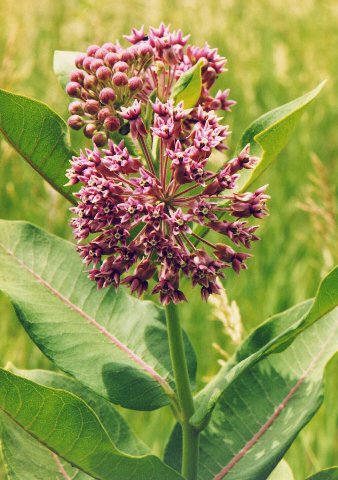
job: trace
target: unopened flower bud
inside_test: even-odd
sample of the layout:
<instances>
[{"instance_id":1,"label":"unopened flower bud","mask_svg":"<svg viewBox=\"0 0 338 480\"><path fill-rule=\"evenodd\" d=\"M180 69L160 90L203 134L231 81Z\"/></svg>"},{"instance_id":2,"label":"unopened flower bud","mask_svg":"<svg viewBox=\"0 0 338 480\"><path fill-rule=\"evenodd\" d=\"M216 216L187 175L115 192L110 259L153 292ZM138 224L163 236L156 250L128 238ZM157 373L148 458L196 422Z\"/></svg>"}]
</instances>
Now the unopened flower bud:
<instances>
[{"instance_id":1,"label":"unopened flower bud","mask_svg":"<svg viewBox=\"0 0 338 480\"><path fill-rule=\"evenodd\" d=\"M84 108L85 112L91 115L93 115L97 114L100 108L99 102L95 100L87 100L84 105Z\"/></svg>"},{"instance_id":2,"label":"unopened flower bud","mask_svg":"<svg viewBox=\"0 0 338 480\"><path fill-rule=\"evenodd\" d=\"M131 77L128 82L128 86L131 91L134 91L141 90L143 86L143 82L142 82L141 78L137 77Z\"/></svg>"},{"instance_id":3,"label":"unopened flower bud","mask_svg":"<svg viewBox=\"0 0 338 480\"><path fill-rule=\"evenodd\" d=\"M140 55L143 56L149 56L153 55L153 51L150 45L145 44L141 44L138 50Z\"/></svg>"},{"instance_id":4,"label":"unopened flower bud","mask_svg":"<svg viewBox=\"0 0 338 480\"><path fill-rule=\"evenodd\" d=\"M75 130L79 130L83 127L84 123L83 119L78 115L71 115L73 116L69 117L68 122L69 127Z\"/></svg>"},{"instance_id":5,"label":"unopened flower bud","mask_svg":"<svg viewBox=\"0 0 338 480\"><path fill-rule=\"evenodd\" d=\"M97 50L98 50L101 48L97 45L92 45L87 48L87 55L90 56L94 56Z\"/></svg>"},{"instance_id":6,"label":"unopened flower bud","mask_svg":"<svg viewBox=\"0 0 338 480\"><path fill-rule=\"evenodd\" d=\"M117 54L113 52L110 52L105 56L104 61L107 66L112 67L118 62L119 58Z\"/></svg>"},{"instance_id":7,"label":"unopened flower bud","mask_svg":"<svg viewBox=\"0 0 338 480\"><path fill-rule=\"evenodd\" d=\"M124 50L120 55L120 57L121 61L125 62L129 62L133 60L134 56L131 50L127 49L129 50Z\"/></svg>"},{"instance_id":8,"label":"unopened flower bud","mask_svg":"<svg viewBox=\"0 0 338 480\"><path fill-rule=\"evenodd\" d=\"M84 80L84 86L87 90L91 90L96 86L98 82L97 78L93 75L87 75Z\"/></svg>"},{"instance_id":9,"label":"unopened flower bud","mask_svg":"<svg viewBox=\"0 0 338 480\"><path fill-rule=\"evenodd\" d=\"M102 59L95 59L91 62L90 67L90 69L92 73L96 73L99 68L104 65L104 63Z\"/></svg>"},{"instance_id":10,"label":"unopened flower bud","mask_svg":"<svg viewBox=\"0 0 338 480\"><path fill-rule=\"evenodd\" d=\"M110 108L108 107L104 107L103 109L102 107L98 113L98 121L102 123L103 123L106 118L112 115L112 112Z\"/></svg>"},{"instance_id":11,"label":"unopened flower bud","mask_svg":"<svg viewBox=\"0 0 338 480\"><path fill-rule=\"evenodd\" d=\"M170 49L165 49L163 55L164 60L170 65L173 65L177 63L177 61L175 53L172 48L168 48Z\"/></svg>"},{"instance_id":12,"label":"unopened flower bud","mask_svg":"<svg viewBox=\"0 0 338 480\"><path fill-rule=\"evenodd\" d=\"M111 76L111 71L108 67L104 66L100 66L96 72L96 75L99 80L104 81L108 80Z\"/></svg>"},{"instance_id":13,"label":"unopened flower bud","mask_svg":"<svg viewBox=\"0 0 338 480\"><path fill-rule=\"evenodd\" d=\"M72 82L74 81L67 83L66 90L67 94L72 97L80 97L81 93L81 85L77 82Z\"/></svg>"},{"instance_id":14,"label":"unopened flower bud","mask_svg":"<svg viewBox=\"0 0 338 480\"><path fill-rule=\"evenodd\" d=\"M128 78L126 74L122 72L118 72L116 73L115 73L112 79L113 84L118 87L120 87L124 86L128 84Z\"/></svg>"},{"instance_id":15,"label":"unopened flower bud","mask_svg":"<svg viewBox=\"0 0 338 480\"><path fill-rule=\"evenodd\" d=\"M122 61L118 61L114 66L114 71L119 72L126 72L129 68L128 64L126 62Z\"/></svg>"},{"instance_id":16,"label":"unopened flower bud","mask_svg":"<svg viewBox=\"0 0 338 480\"><path fill-rule=\"evenodd\" d=\"M104 128L109 131L112 132L118 130L120 126L120 121L118 117L112 116L108 116L104 121Z\"/></svg>"},{"instance_id":17,"label":"unopened flower bud","mask_svg":"<svg viewBox=\"0 0 338 480\"><path fill-rule=\"evenodd\" d=\"M91 63L95 60L94 57L90 56L88 56L83 60L83 64L82 67L88 72L90 72Z\"/></svg>"},{"instance_id":18,"label":"unopened flower bud","mask_svg":"<svg viewBox=\"0 0 338 480\"><path fill-rule=\"evenodd\" d=\"M101 147L105 145L107 142L107 138L106 134L102 132L97 132L93 137L93 142L97 147Z\"/></svg>"},{"instance_id":19,"label":"unopened flower bud","mask_svg":"<svg viewBox=\"0 0 338 480\"><path fill-rule=\"evenodd\" d=\"M109 53L107 49L103 48L99 48L95 53L95 58L103 60L108 53Z\"/></svg>"},{"instance_id":20,"label":"unopened flower bud","mask_svg":"<svg viewBox=\"0 0 338 480\"><path fill-rule=\"evenodd\" d=\"M88 138L92 138L94 134L96 131L96 125L94 124L87 124L84 129L84 135Z\"/></svg>"},{"instance_id":21,"label":"unopened flower bud","mask_svg":"<svg viewBox=\"0 0 338 480\"><path fill-rule=\"evenodd\" d=\"M78 55L75 59L75 64L77 68L82 68L83 66L83 62L86 57L87 59L87 55L83 54Z\"/></svg>"},{"instance_id":22,"label":"unopened flower bud","mask_svg":"<svg viewBox=\"0 0 338 480\"><path fill-rule=\"evenodd\" d=\"M210 67L208 68L207 64L203 67L202 72L203 78L206 83L206 87L209 88L212 86L215 81L217 77L217 74L214 68Z\"/></svg>"},{"instance_id":23,"label":"unopened flower bud","mask_svg":"<svg viewBox=\"0 0 338 480\"><path fill-rule=\"evenodd\" d=\"M71 81L80 83L82 86L84 78L85 75L83 71L81 70L74 70L70 75L70 79Z\"/></svg>"},{"instance_id":24,"label":"unopened flower bud","mask_svg":"<svg viewBox=\"0 0 338 480\"><path fill-rule=\"evenodd\" d=\"M70 103L68 108L69 112L73 115L83 115L84 113L83 107L83 103L79 101L75 101Z\"/></svg>"},{"instance_id":25,"label":"unopened flower bud","mask_svg":"<svg viewBox=\"0 0 338 480\"><path fill-rule=\"evenodd\" d=\"M106 87L108 88L103 88L100 93L99 96L100 101L104 104L109 104L109 103L114 101L116 97L116 95L113 89Z\"/></svg>"},{"instance_id":26,"label":"unopened flower bud","mask_svg":"<svg viewBox=\"0 0 338 480\"><path fill-rule=\"evenodd\" d=\"M108 42L104 44L103 44L102 48L106 49L109 52L116 52L116 47L113 43L109 42Z\"/></svg>"}]
</instances>

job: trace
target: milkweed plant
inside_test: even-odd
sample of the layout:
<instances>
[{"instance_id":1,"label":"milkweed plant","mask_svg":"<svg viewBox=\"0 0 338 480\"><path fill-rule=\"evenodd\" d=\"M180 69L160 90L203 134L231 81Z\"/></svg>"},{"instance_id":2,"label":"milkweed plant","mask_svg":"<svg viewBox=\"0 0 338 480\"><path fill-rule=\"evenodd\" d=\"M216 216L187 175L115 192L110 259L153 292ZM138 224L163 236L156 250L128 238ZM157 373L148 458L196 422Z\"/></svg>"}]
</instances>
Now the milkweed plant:
<instances>
[{"instance_id":1,"label":"milkweed plant","mask_svg":"<svg viewBox=\"0 0 338 480\"><path fill-rule=\"evenodd\" d=\"M323 399L323 377L326 364L337 349L338 306L337 269L333 269L320 284L316 296L266 320L248 336L203 389L195 391L197 360L180 315L181 302L190 302L192 289L199 289L201 302L218 295L232 277L255 265L251 252L262 220L269 229L268 204L273 192L259 182L261 174L269 168L288 140L296 121L321 90L322 84L309 93L258 118L245 130L235 151L230 153L227 143L230 132L227 123L236 102L230 99L230 89L215 89L215 83L226 70L226 59L206 43L201 47L193 45L180 30L173 31L162 23L159 28L135 29L120 42L89 46L85 53L56 51L53 68L70 101L67 123L48 106L34 99L0 90L0 127L4 137L31 166L72 204L70 208L74 242L68 242L25 222L0 221L0 288L10 299L20 322L36 345L55 364L56 370L20 370L10 363L0 371L1 443L8 479L189 480L258 480L283 477L288 466L282 458L297 435L317 411ZM169 405L174 426L159 459L133 432L118 407L149 412ZM79 132L71 136L83 147L77 151L70 145L68 127ZM329 479L337 470L331 469L311 477Z\"/></svg>"}]
</instances>

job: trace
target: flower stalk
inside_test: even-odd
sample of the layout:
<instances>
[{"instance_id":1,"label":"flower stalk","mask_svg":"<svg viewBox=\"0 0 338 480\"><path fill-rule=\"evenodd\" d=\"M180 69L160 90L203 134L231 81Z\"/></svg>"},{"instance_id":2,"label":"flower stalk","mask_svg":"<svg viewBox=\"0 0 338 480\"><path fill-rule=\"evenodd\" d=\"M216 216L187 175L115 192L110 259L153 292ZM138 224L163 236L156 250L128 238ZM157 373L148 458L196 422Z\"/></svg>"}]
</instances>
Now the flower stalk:
<instances>
[{"instance_id":1,"label":"flower stalk","mask_svg":"<svg viewBox=\"0 0 338 480\"><path fill-rule=\"evenodd\" d=\"M182 468L182 475L187 480L197 480L198 463L199 433L190 423L190 419L194 412L194 403L190 383L181 325L179 317L177 305L170 303L165 307L170 354L175 379L180 411L181 423L183 439Z\"/></svg>"}]
</instances>

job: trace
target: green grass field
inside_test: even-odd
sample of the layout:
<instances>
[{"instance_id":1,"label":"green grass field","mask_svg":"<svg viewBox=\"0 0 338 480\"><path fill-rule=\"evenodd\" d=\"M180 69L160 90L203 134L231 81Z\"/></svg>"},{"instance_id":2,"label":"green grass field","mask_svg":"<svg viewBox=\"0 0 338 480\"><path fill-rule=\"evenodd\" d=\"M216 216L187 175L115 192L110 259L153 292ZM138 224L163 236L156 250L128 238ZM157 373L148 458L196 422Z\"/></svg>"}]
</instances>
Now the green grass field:
<instances>
[{"instance_id":1,"label":"green grass field","mask_svg":"<svg viewBox=\"0 0 338 480\"><path fill-rule=\"evenodd\" d=\"M0 87L37 98L49 104L65 117L67 109L67 100L52 72L52 58L54 49L83 50L89 44L115 40L134 26L159 24L162 20L191 34L192 43L201 44L206 40L228 58L229 70L218 83L219 88L230 87L237 105L226 118L233 132L231 147L235 146L243 129L259 115L312 89L323 79L328 79L327 86L297 126L291 141L271 170L266 173L260 184L269 183L270 213L260 232L262 239L253 249L254 257L249 263L249 270L236 277L230 273L226 285L229 298L238 302L246 333L270 315L313 295L321 277L338 260L336 219L334 211L337 192L335 182L338 176L337 94L338 84L338 3L334 0L245 0L161 0L109 2L52 0L0 0ZM0 140L0 218L27 220L63 237L70 238L68 204L47 186L39 177L4 141ZM315 419L306 427L290 449L286 457L294 472L296 480L300 480L320 469L338 463L337 423L338 419L336 360L332 360L327 372L325 401ZM199 382L215 373L219 354L211 347L214 341L227 350L232 349L220 323L208 321L208 305L202 305L196 294L184 308L184 322L199 356ZM0 363L5 364L9 360L21 368L48 367L48 362L34 346L18 323L8 301L0 295ZM171 425L165 411L150 414L128 413L139 435L159 453L163 440L158 435L158 418L169 431ZM315 166L311 160L315 153L322 163ZM304 201L311 212L303 211Z\"/></svg>"}]
</instances>

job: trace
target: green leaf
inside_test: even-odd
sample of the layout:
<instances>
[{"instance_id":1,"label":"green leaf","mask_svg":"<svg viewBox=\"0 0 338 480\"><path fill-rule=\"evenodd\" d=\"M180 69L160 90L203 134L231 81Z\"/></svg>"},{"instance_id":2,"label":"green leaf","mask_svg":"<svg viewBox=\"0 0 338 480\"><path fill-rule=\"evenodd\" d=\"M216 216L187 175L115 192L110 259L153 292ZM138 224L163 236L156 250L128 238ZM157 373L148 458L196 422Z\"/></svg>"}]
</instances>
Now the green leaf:
<instances>
[{"instance_id":1,"label":"green leaf","mask_svg":"<svg viewBox=\"0 0 338 480\"><path fill-rule=\"evenodd\" d=\"M69 161L74 154L69 143L67 125L61 117L46 105L38 101L0 89L0 130L6 139L25 160L54 188L70 201L76 203L71 193L76 189L63 186L68 181L64 174L69 166Z\"/></svg>"},{"instance_id":2,"label":"green leaf","mask_svg":"<svg viewBox=\"0 0 338 480\"><path fill-rule=\"evenodd\" d=\"M199 428L207 422L212 411L220 397L238 376L258 361L269 354L283 350L305 329L335 308L338 304L338 291L337 287L338 277L338 267L335 267L322 282L318 290L315 300L309 309L310 303L304 303L287 312L275 316L257 328L239 348L232 359L223 367L209 384L196 397L197 409L191 421L193 425Z\"/></svg>"},{"instance_id":3,"label":"green leaf","mask_svg":"<svg viewBox=\"0 0 338 480\"><path fill-rule=\"evenodd\" d=\"M281 352L263 359L240 373L221 395L212 414L210 422L201 434L200 445L199 480L239 480L260 480L268 477L281 459L299 432L309 421L321 405L323 398L323 376L326 364L338 348L338 308L327 313L306 329L302 331L288 348ZM165 461L175 468L179 468L180 458L177 446L181 443L177 426L172 435L172 439L166 449ZM302 318L304 308L302 304L291 310L292 318Z\"/></svg>"},{"instance_id":4,"label":"green leaf","mask_svg":"<svg viewBox=\"0 0 338 480\"><path fill-rule=\"evenodd\" d=\"M18 426L7 416L3 414L0 417L2 448L4 458L9 477L15 480L26 480L65 479L60 472L63 468L70 478L76 474L76 480L83 480L92 478L63 461ZM17 375L33 381L41 385L65 390L74 394L83 399L93 410L99 418L111 439L119 450L132 455L142 455L148 453L148 449L141 441L136 438L123 418L114 408L111 403L82 386L79 382L67 376L53 372L42 370L20 370L9 364L6 369Z\"/></svg>"},{"instance_id":5,"label":"green leaf","mask_svg":"<svg viewBox=\"0 0 338 480\"><path fill-rule=\"evenodd\" d=\"M10 297L19 319L30 336L40 349L63 371L73 376L83 384L114 403L137 410L151 410L169 404L174 398L174 385L163 309L148 301L142 301L128 295L123 287L117 292L112 288L97 291L95 284L89 280L83 270L83 265L72 244L47 233L32 225L21 222L0 221L0 289ZM196 358L190 343L185 339L191 380L194 381L196 370Z\"/></svg>"},{"instance_id":6,"label":"green leaf","mask_svg":"<svg viewBox=\"0 0 338 480\"><path fill-rule=\"evenodd\" d=\"M278 463L277 467L272 471L267 480L294 480L293 472L292 471L288 463L283 459Z\"/></svg>"},{"instance_id":7,"label":"green leaf","mask_svg":"<svg viewBox=\"0 0 338 480\"><path fill-rule=\"evenodd\" d=\"M242 170L239 182L239 193L247 192L251 185L273 162L277 156L286 145L296 124L305 110L316 97L319 93L325 83L324 81L313 90L305 95L275 109L263 115L254 121L244 132L236 149L237 155L249 142L251 146L251 154L261 158L253 170ZM210 231L207 227L199 225L193 230L198 236L203 237ZM193 240L194 245L200 243L198 239ZM218 215L221 219L224 215L224 211Z\"/></svg>"},{"instance_id":8,"label":"green leaf","mask_svg":"<svg viewBox=\"0 0 338 480\"><path fill-rule=\"evenodd\" d=\"M63 89L64 89L69 81L69 76L72 71L76 69L75 58L84 52L72 51L63 51L57 50L54 52L53 63L53 69Z\"/></svg>"},{"instance_id":9,"label":"green leaf","mask_svg":"<svg viewBox=\"0 0 338 480\"><path fill-rule=\"evenodd\" d=\"M81 399L69 392L40 385L4 370L0 368L0 408L19 425L31 435L59 456L84 472L99 480L109 480L125 478L137 480L164 479L173 480L182 478L179 474L169 468L153 455L134 457L121 452L112 441L99 419L91 408Z\"/></svg>"},{"instance_id":10,"label":"green leaf","mask_svg":"<svg viewBox=\"0 0 338 480\"><path fill-rule=\"evenodd\" d=\"M204 60L200 59L195 65L188 70L178 79L173 88L171 96L175 101L176 104L183 100L185 109L193 108L196 104L200 96L202 87L202 77L201 72L204 64Z\"/></svg>"},{"instance_id":11,"label":"green leaf","mask_svg":"<svg viewBox=\"0 0 338 480\"><path fill-rule=\"evenodd\" d=\"M111 439L119 450L132 455L141 455L149 453L149 448L136 437L124 419L109 401L98 395L84 386L76 380L66 375L45 370L25 370L19 369L9 363L5 369L16 375L25 378L43 386L65 390L79 397L88 404L99 418Z\"/></svg>"},{"instance_id":12,"label":"green leaf","mask_svg":"<svg viewBox=\"0 0 338 480\"><path fill-rule=\"evenodd\" d=\"M59 480L69 480L75 478L78 480L89 480L94 478L72 466L67 462L60 458L36 440L0 410L0 427L1 433L0 437L1 441L0 447L7 475L9 480L44 480L48 479Z\"/></svg>"},{"instance_id":13,"label":"green leaf","mask_svg":"<svg viewBox=\"0 0 338 480\"><path fill-rule=\"evenodd\" d=\"M332 468L325 469L307 478L307 480L338 480L338 467L330 467Z\"/></svg>"},{"instance_id":14,"label":"green leaf","mask_svg":"<svg viewBox=\"0 0 338 480\"><path fill-rule=\"evenodd\" d=\"M302 96L267 113L255 120L244 132L237 148L237 154L250 142L251 148L251 154L259 156L260 160L254 169L247 172L248 177L240 189L240 191L247 191L249 187L271 164L287 143L296 124L305 110L319 94L326 81L324 81L313 90ZM243 181L245 172L242 172L241 179Z\"/></svg>"}]
</instances>

